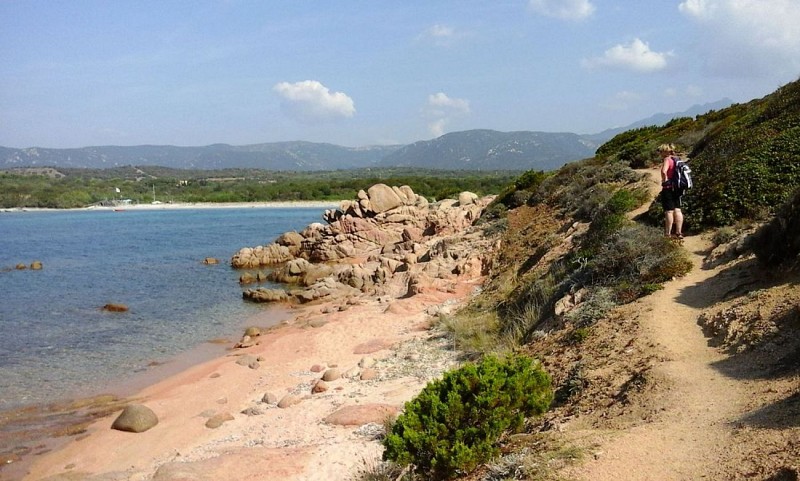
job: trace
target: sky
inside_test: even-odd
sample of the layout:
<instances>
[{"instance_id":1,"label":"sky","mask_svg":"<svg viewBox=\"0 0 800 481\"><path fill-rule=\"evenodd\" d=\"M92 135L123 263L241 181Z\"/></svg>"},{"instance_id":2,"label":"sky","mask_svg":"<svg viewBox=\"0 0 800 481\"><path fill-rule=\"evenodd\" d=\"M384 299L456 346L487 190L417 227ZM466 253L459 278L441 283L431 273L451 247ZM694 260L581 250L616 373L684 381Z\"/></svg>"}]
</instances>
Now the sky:
<instances>
[{"instance_id":1,"label":"sky","mask_svg":"<svg viewBox=\"0 0 800 481\"><path fill-rule=\"evenodd\" d=\"M354 147L410 143L468 129L521 130L589 134L626 125L658 113L671 113L726 98L740 103L759 98L800 77L800 0L403 0L259 0L0 0L0 146L19 148L35 147L66 148L105 145L166 145L199 146L221 143L236 145L302 140Z\"/></svg>"}]
</instances>

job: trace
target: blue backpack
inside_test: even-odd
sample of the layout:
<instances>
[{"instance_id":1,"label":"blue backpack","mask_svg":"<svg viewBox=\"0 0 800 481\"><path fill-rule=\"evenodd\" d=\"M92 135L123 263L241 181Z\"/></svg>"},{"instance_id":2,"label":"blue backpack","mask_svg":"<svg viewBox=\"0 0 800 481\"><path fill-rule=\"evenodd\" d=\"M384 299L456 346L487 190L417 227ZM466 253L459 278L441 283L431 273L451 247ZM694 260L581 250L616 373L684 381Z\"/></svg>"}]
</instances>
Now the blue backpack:
<instances>
[{"instance_id":1,"label":"blue backpack","mask_svg":"<svg viewBox=\"0 0 800 481\"><path fill-rule=\"evenodd\" d=\"M673 156L672 159L674 164L673 175L671 180L672 186L681 192L690 189L693 185L691 177L691 170L687 162L678 157Z\"/></svg>"}]
</instances>

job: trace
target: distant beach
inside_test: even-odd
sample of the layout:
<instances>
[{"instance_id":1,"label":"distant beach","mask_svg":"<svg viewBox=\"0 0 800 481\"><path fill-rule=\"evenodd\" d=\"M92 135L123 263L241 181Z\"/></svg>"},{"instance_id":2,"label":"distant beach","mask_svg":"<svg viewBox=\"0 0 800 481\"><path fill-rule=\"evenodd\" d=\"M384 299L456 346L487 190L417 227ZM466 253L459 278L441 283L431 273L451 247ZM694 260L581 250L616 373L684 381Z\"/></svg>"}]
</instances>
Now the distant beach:
<instances>
[{"instance_id":1,"label":"distant beach","mask_svg":"<svg viewBox=\"0 0 800 481\"><path fill-rule=\"evenodd\" d=\"M341 201L275 201L271 202L249 202L227 203L190 203L174 202L170 203L122 204L110 206L90 206L82 208L66 209L24 207L0 209L0 213L5 212L38 212L61 211L114 211L170 210L193 209L236 209L259 208L338 208Z\"/></svg>"}]
</instances>

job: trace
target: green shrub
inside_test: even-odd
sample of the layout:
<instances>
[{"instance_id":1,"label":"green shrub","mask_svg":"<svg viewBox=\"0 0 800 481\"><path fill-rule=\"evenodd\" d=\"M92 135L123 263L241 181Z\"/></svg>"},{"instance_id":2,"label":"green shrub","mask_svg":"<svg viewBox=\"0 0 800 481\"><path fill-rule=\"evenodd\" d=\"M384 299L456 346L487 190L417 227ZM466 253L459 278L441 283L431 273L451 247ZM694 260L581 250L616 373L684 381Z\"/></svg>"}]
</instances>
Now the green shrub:
<instances>
[{"instance_id":1,"label":"green shrub","mask_svg":"<svg viewBox=\"0 0 800 481\"><path fill-rule=\"evenodd\" d=\"M716 229L711 238L713 245L718 246L730 242L736 238L736 231L733 227L727 226Z\"/></svg>"},{"instance_id":2,"label":"green shrub","mask_svg":"<svg viewBox=\"0 0 800 481\"><path fill-rule=\"evenodd\" d=\"M581 393L587 384L583 367L582 362L578 362L573 365L568 374L560 386L559 386L554 395L554 401L557 405L561 405L573 397Z\"/></svg>"},{"instance_id":3,"label":"green shrub","mask_svg":"<svg viewBox=\"0 0 800 481\"><path fill-rule=\"evenodd\" d=\"M659 229L640 225L632 225L621 228L612 235L597 249L587 266L588 284L612 285L624 280L634 283L661 283L686 273L691 269L691 263L683 250L664 237Z\"/></svg>"},{"instance_id":4,"label":"green shrub","mask_svg":"<svg viewBox=\"0 0 800 481\"><path fill-rule=\"evenodd\" d=\"M498 453L497 443L501 435L507 431L517 431L522 428L526 417L542 414L548 409L553 397L550 378L537 363L525 356L515 355L501 360L493 356L486 357L478 364L469 363L459 369L447 372L442 379L429 383L416 398L406 404L404 413L398 418L383 443L385 448L383 458L403 464L412 464L415 470L431 479L448 479L462 472L468 472Z\"/></svg>"},{"instance_id":5,"label":"green shrub","mask_svg":"<svg viewBox=\"0 0 800 481\"><path fill-rule=\"evenodd\" d=\"M584 342L588 338L590 334L590 328L586 327L578 327L573 330L569 335L568 339L570 344L580 344Z\"/></svg>"}]
</instances>

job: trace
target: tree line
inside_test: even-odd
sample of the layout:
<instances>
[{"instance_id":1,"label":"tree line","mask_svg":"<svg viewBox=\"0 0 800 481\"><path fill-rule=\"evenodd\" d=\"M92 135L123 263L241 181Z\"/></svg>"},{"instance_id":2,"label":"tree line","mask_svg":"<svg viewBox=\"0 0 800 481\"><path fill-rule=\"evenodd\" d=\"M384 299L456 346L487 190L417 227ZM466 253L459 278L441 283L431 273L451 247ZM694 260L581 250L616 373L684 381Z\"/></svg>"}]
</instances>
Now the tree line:
<instances>
[{"instance_id":1,"label":"tree line","mask_svg":"<svg viewBox=\"0 0 800 481\"><path fill-rule=\"evenodd\" d=\"M122 202L140 203L163 202L209 202L213 203L234 202L308 201L354 199L359 191L377 183L392 185L408 185L417 193L433 201L455 196L464 190L483 195L498 193L518 176L520 172L426 171L407 169L396 169L318 172L274 172L251 170L199 171L182 171L175 169L143 168L134 170L127 169L104 172L80 169L63 169L61 177L37 174L31 175L21 170L0 171L0 208L79 208L94 205L111 205Z\"/></svg>"}]
</instances>

